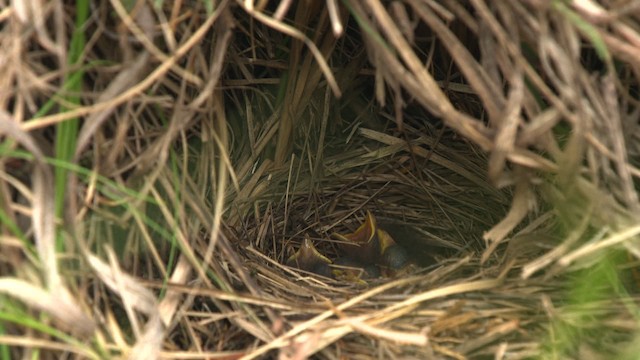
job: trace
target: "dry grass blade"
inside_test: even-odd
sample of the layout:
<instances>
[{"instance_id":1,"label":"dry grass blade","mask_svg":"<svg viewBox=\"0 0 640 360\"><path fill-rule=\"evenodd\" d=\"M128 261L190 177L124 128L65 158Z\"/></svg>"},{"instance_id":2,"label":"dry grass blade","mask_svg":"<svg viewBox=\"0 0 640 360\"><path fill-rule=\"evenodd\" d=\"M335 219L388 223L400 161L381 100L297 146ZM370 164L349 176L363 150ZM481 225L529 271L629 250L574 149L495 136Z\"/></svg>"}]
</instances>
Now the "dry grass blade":
<instances>
[{"instance_id":1,"label":"dry grass blade","mask_svg":"<svg viewBox=\"0 0 640 360\"><path fill-rule=\"evenodd\" d=\"M602 253L603 249L607 249L620 244L626 241L630 242L636 238L640 232L640 226L633 226L617 234L613 234L609 237L598 241L594 243L587 244L566 255L559 259L559 264L563 266L567 266L578 259L599 253Z\"/></svg>"},{"instance_id":2,"label":"dry grass blade","mask_svg":"<svg viewBox=\"0 0 640 360\"><path fill-rule=\"evenodd\" d=\"M8 136L17 141L34 155L32 212L32 221L37 251L42 266L45 290L39 288L40 284L36 285L9 279L9 286L5 283L4 291L14 296L24 300L26 294L19 291L28 290L30 295L36 296L29 302L44 311L45 310L61 321L64 326L79 335L88 336L93 332L95 324L82 310L75 298L70 293L60 274L56 252L56 239L54 219L54 204L53 177L51 170L45 162L44 155L32 137L23 130L19 126L8 114L0 111L0 129ZM18 286L12 288L11 284Z\"/></svg>"},{"instance_id":3,"label":"dry grass blade","mask_svg":"<svg viewBox=\"0 0 640 360\"><path fill-rule=\"evenodd\" d=\"M61 288L55 292L46 290L41 287L16 278L2 277L0 280L0 292L22 301L34 309L44 312L54 317L62 329L83 337L89 337L94 330L95 325L79 308L74 297L64 288Z\"/></svg>"},{"instance_id":4,"label":"dry grass blade","mask_svg":"<svg viewBox=\"0 0 640 360\"><path fill-rule=\"evenodd\" d=\"M394 31L395 27L385 11L379 7L375 7L378 16L385 20L383 25L387 31L393 31L392 34L397 42L395 46L401 48L400 52L405 56L404 60L410 65L415 77L408 74L404 67L387 48L385 44L381 44L378 35L371 36L376 40L367 44L374 49L376 56L374 63L380 69L385 72L385 81L394 84L400 84L413 94L425 107L435 114L444 118L447 124L478 144L484 149L491 149L491 143L488 139L483 125L472 118L454 110L451 104L435 81L409 49L398 30ZM359 6L354 3L354 11L365 28L374 29L373 24L366 22L366 12Z\"/></svg>"},{"instance_id":5,"label":"dry grass blade","mask_svg":"<svg viewBox=\"0 0 640 360\"><path fill-rule=\"evenodd\" d=\"M110 287L121 298L137 339L135 344L128 355L129 359L145 359L150 357L157 358L164 339L165 324L162 322L155 296L145 287L136 280L121 271L115 261L113 252L110 250L111 266L104 264L100 259L88 254L88 260L96 273L106 285ZM137 316L133 310L139 311L150 317L143 328L138 324Z\"/></svg>"},{"instance_id":6,"label":"dry grass blade","mask_svg":"<svg viewBox=\"0 0 640 360\"><path fill-rule=\"evenodd\" d=\"M75 354L83 358L96 360L100 359L99 354L85 348L63 344L55 341L37 338L31 338L23 336L16 336L2 335L0 338L0 344L9 346L13 346L37 349L44 351L50 350L63 352L71 354Z\"/></svg>"},{"instance_id":7,"label":"dry grass blade","mask_svg":"<svg viewBox=\"0 0 640 360\"><path fill-rule=\"evenodd\" d=\"M155 296L144 286L135 279L119 270L116 263L109 266L96 257L89 255L88 260L96 273L106 285L121 296L125 304L130 310L130 315L134 315L131 310L141 311L146 314L153 314L156 310L156 303Z\"/></svg>"},{"instance_id":8,"label":"dry grass blade","mask_svg":"<svg viewBox=\"0 0 640 360\"><path fill-rule=\"evenodd\" d=\"M328 82L335 96L339 97L341 93L332 73L329 68L323 55L317 47L302 33L290 26L266 15L250 7L246 7L247 12L253 16L258 20L277 30L301 41L308 47L320 67Z\"/></svg>"},{"instance_id":9,"label":"dry grass blade","mask_svg":"<svg viewBox=\"0 0 640 360\"><path fill-rule=\"evenodd\" d=\"M119 94L136 84L138 80L142 75L142 72L147 65L150 58L148 52L142 52L130 66L124 69L117 75L107 89L103 91L98 99L98 103L107 103ZM117 108L115 105L103 111L95 112L88 117L87 125L83 127L78 137L78 144L76 148L76 157L80 156L96 132Z\"/></svg>"},{"instance_id":10,"label":"dry grass blade","mask_svg":"<svg viewBox=\"0 0 640 360\"><path fill-rule=\"evenodd\" d=\"M535 205L536 203L535 197L530 187L529 181L522 176L516 186L510 211L499 224L495 225L491 230L484 234L484 238L489 244L482 257L483 262L487 261L489 257L500 243L510 233L516 228Z\"/></svg>"},{"instance_id":11,"label":"dry grass blade","mask_svg":"<svg viewBox=\"0 0 640 360\"><path fill-rule=\"evenodd\" d=\"M151 72L148 76L126 91L121 93L116 97L106 102L98 103L88 106L82 107L62 113L31 119L23 125L23 129L27 131L52 125L63 121L106 110L113 107L121 105L136 95L141 93L168 72L175 63L180 59L199 42L221 14L225 11L226 6L220 6L216 10L195 32L188 40L188 41L177 49L173 55L164 61Z\"/></svg>"},{"instance_id":12,"label":"dry grass blade","mask_svg":"<svg viewBox=\"0 0 640 360\"><path fill-rule=\"evenodd\" d=\"M345 319L344 322L355 330L369 336L376 338L390 341L396 343L406 345L425 346L428 342L428 338L426 334L419 334L383 329L373 326L371 326L360 320L354 319Z\"/></svg>"}]
</instances>

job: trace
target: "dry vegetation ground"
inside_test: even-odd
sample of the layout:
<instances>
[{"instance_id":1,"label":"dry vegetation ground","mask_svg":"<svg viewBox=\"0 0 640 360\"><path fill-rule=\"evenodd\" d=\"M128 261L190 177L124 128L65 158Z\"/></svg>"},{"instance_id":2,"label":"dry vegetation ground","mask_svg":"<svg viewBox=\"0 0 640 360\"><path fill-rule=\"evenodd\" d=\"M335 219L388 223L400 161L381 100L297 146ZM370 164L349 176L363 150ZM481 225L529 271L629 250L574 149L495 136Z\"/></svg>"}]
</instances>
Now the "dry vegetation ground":
<instances>
[{"instance_id":1,"label":"dry vegetation ground","mask_svg":"<svg viewBox=\"0 0 640 360\"><path fill-rule=\"evenodd\" d=\"M477 359L562 358L591 359L635 359L640 351L638 297L640 286L639 118L640 6L630 1L345 0L289 1L0 0L0 358L277 359ZM415 264L405 271L370 280L324 278L283 265L307 236L324 256L335 259L340 251L332 234L353 232L369 210L410 254Z\"/></svg>"}]
</instances>

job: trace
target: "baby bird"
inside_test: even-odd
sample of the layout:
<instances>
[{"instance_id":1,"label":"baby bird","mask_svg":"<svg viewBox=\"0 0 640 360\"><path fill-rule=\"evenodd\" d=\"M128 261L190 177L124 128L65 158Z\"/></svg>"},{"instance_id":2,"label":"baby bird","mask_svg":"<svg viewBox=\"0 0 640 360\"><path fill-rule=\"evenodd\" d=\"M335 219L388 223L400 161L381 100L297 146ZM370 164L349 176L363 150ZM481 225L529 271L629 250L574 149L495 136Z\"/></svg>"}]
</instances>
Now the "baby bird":
<instances>
[{"instance_id":1,"label":"baby bird","mask_svg":"<svg viewBox=\"0 0 640 360\"><path fill-rule=\"evenodd\" d=\"M342 255L333 261L320 253L314 246L308 235L306 235L300 247L296 253L287 259L287 265L323 276L339 280L357 283L365 283L364 279L378 278L383 274L387 276L397 275L410 268L410 258L406 249L396 243L392 236L385 230L378 228L375 217L367 210L365 221L352 233L344 235L336 233L332 236L342 241L337 245Z\"/></svg>"},{"instance_id":2,"label":"baby bird","mask_svg":"<svg viewBox=\"0 0 640 360\"><path fill-rule=\"evenodd\" d=\"M380 253L379 264L388 268L394 271L400 270L409 264L410 260L408 253L406 249L397 244L386 230L378 229L377 234L380 245Z\"/></svg>"},{"instance_id":3,"label":"baby bird","mask_svg":"<svg viewBox=\"0 0 640 360\"><path fill-rule=\"evenodd\" d=\"M332 268L332 273L335 279L344 280L351 282L358 282L365 280L379 278L381 275L379 268L372 264L363 264L347 257L338 257L330 267Z\"/></svg>"},{"instance_id":4,"label":"baby bird","mask_svg":"<svg viewBox=\"0 0 640 360\"><path fill-rule=\"evenodd\" d=\"M307 235L298 251L287 260L286 265L293 267L327 277L332 277L332 270L329 265L333 262L323 255L317 250Z\"/></svg>"},{"instance_id":5,"label":"baby bird","mask_svg":"<svg viewBox=\"0 0 640 360\"><path fill-rule=\"evenodd\" d=\"M344 235L337 233L332 235L343 242L338 244L339 249L349 258L363 264L370 264L375 263L381 253L380 243L377 236L377 230L376 221L372 214L368 210L365 219L355 232Z\"/></svg>"},{"instance_id":6,"label":"baby bird","mask_svg":"<svg viewBox=\"0 0 640 360\"><path fill-rule=\"evenodd\" d=\"M378 228L375 218L368 210L365 219L365 220L355 232L344 235L335 232L334 236L343 242L339 244L339 248L345 253L347 257L365 265L377 265L388 269L394 271L400 270L409 264L409 256L406 249L398 245L388 232Z\"/></svg>"}]
</instances>

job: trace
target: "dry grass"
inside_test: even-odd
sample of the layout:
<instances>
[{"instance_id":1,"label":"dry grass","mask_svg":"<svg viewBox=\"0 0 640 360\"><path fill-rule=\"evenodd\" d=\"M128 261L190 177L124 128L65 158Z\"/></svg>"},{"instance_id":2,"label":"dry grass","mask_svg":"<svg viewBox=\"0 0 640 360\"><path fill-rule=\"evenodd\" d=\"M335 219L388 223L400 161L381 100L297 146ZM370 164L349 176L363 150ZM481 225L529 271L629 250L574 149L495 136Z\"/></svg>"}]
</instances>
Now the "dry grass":
<instances>
[{"instance_id":1,"label":"dry grass","mask_svg":"<svg viewBox=\"0 0 640 360\"><path fill-rule=\"evenodd\" d=\"M97 1L69 3L50 1L0 3L0 140L0 358L168 358L172 359L437 358L636 358L638 331L638 216L638 78L640 39L635 5L622 2L551 1L497 2L474 0L381 2L377 0L289 2L144 2ZM334 280L283 266L306 235L329 259L341 255L332 233L354 232L367 210L374 213L382 227L400 229L395 240L410 251L416 264L400 274L366 281Z\"/></svg>"}]
</instances>

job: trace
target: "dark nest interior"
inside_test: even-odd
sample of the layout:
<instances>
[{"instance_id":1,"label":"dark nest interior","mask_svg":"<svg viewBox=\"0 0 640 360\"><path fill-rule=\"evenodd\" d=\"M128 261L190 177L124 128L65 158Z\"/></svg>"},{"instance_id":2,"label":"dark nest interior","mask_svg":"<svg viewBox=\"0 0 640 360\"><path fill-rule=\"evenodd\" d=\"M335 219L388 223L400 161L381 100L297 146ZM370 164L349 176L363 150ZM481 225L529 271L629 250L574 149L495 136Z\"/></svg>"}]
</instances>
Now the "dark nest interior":
<instances>
[{"instance_id":1,"label":"dark nest interior","mask_svg":"<svg viewBox=\"0 0 640 360\"><path fill-rule=\"evenodd\" d=\"M263 359L524 359L636 359L639 352L640 243L638 70L640 66L640 8L634 2L445 0L243 1L51 1L0 3L0 141L0 358Z\"/></svg>"}]
</instances>

